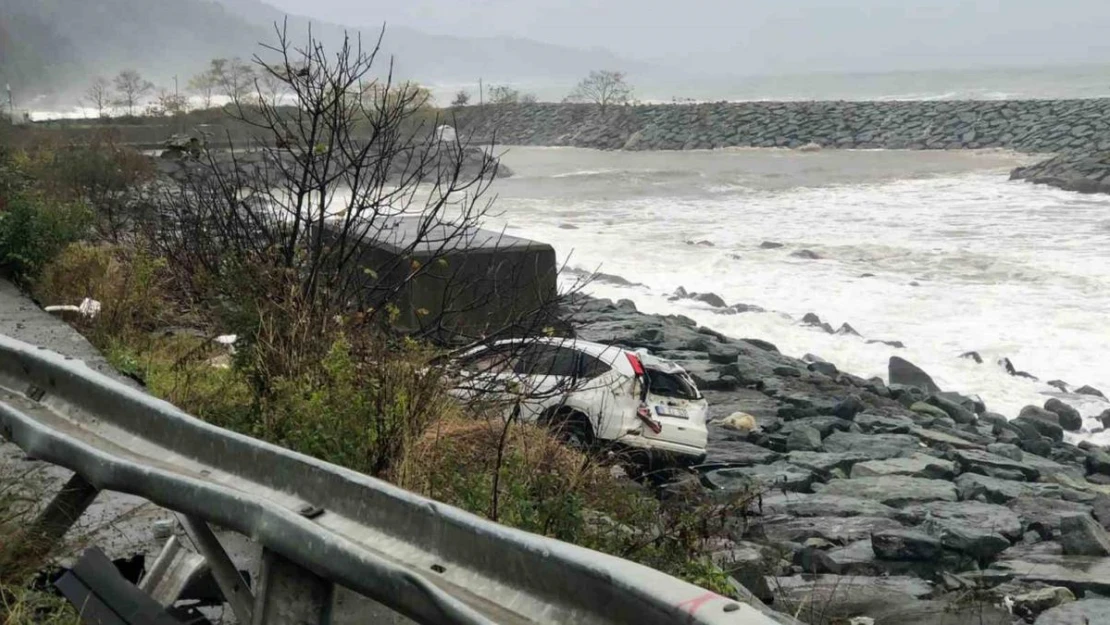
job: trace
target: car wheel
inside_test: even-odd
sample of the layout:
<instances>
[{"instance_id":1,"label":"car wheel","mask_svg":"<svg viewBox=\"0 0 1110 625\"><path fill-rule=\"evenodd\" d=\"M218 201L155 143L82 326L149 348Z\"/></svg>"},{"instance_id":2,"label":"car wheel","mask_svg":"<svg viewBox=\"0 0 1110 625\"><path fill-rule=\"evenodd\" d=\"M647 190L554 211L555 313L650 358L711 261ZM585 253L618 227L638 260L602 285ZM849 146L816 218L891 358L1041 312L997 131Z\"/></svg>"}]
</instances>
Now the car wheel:
<instances>
[{"instance_id":1,"label":"car wheel","mask_svg":"<svg viewBox=\"0 0 1110 625\"><path fill-rule=\"evenodd\" d=\"M556 437L569 447L576 450L585 451L592 447L594 438L591 425L586 417L579 412L556 416L551 423Z\"/></svg>"}]
</instances>

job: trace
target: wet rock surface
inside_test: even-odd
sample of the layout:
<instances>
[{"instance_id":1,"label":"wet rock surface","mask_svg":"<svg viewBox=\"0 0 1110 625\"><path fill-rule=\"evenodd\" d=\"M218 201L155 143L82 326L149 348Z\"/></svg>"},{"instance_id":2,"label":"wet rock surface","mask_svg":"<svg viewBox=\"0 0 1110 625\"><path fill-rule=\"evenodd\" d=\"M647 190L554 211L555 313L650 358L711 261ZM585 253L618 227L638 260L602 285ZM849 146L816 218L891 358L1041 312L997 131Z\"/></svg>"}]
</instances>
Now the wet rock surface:
<instances>
[{"instance_id":1,"label":"wet rock surface","mask_svg":"<svg viewBox=\"0 0 1110 625\"><path fill-rule=\"evenodd\" d=\"M1000 608L1001 596L981 610L982 621L955 601L971 588L1024 597L1022 618L1057 624L1095 593L1110 593L1110 488L1101 479L1110 475L1110 452L1088 443L1079 448L1063 441L1069 413L1054 402L1025 408L1019 416L994 414L977 398L942 392L928 374L904 360L891 362L897 380L864 380L833 367L811 368L824 360L810 353L803 361L748 341L728 338L678 318L644 315L596 299L576 325L579 337L647 349L689 367L719 390L706 391L712 418L724 423L734 412L751 416L752 429L732 429L711 422L703 482L723 489L764 488L762 496L754 498L744 520L741 539L779 554L758 583L747 569L745 587L766 594L772 608L792 614L804 597L827 599L822 615L811 614L808 623L842 623L861 615L886 623L1013 623L1019 617ZM1066 589L1080 601L1052 606L1065 591L1038 592L1046 588ZM808 621L805 605L798 618Z\"/></svg>"}]
</instances>

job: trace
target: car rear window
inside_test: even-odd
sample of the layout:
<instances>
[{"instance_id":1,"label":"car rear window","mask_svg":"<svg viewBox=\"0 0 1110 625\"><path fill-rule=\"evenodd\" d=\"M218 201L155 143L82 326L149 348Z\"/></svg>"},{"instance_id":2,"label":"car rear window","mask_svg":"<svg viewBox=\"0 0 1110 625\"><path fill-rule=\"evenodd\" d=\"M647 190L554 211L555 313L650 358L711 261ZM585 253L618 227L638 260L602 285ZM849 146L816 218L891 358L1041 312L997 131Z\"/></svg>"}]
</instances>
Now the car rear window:
<instances>
[{"instance_id":1,"label":"car rear window","mask_svg":"<svg viewBox=\"0 0 1110 625\"><path fill-rule=\"evenodd\" d=\"M696 400L702 397L694 385L682 376L648 368L649 393L662 397L691 400Z\"/></svg>"},{"instance_id":2,"label":"car rear window","mask_svg":"<svg viewBox=\"0 0 1110 625\"><path fill-rule=\"evenodd\" d=\"M588 380L602 375L610 371L611 367L600 360L588 354L580 353L579 372L579 378Z\"/></svg>"}]
</instances>

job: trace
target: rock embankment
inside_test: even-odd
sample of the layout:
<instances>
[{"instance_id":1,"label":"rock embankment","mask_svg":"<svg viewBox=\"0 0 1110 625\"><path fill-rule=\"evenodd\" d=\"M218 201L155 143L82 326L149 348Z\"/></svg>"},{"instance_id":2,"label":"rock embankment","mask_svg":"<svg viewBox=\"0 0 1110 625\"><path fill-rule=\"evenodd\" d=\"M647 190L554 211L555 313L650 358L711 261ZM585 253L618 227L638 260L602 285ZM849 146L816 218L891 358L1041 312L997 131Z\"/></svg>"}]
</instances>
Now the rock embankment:
<instances>
[{"instance_id":1,"label":"rock embankment","mask_svg":"<svg viewBox=\"0 0 1110 625\"><path fill-rule=\"evenodd\" d=\"M1067 410L1059 406L1029 407L1014 419L990 412L980 399L940 390L929 376L904 360L892 359L889 379L865 379L840 371L828 362L809 363L784 355L765 341L729 338L682 317L641 315L629 301L589 300L575 321L579 337L647 350L683 363L705 392L713 410L707 464L687 479L698 482L711 498L750 497L747 513L738 513L730 543L721 546L715 558L728 573L756 597L809 623L843 623L861 615L877 623L1012 623L1020 619L1045 625L1068 623L1068 615L1098 614L1110 585L1110 453L1089 444L1075 446L1062 442Z\"/></svg>"},{"instance_id":2,"label":"rock embankment","mask_svg":"<svg viewBox=\"0 0 1110 625\"><path fill-rule=\"evenodd\" d=\"M1066 190L1084 193L1110 193L1110 150L1093 152L1065 153L1028 167L1016 168L1011 174L1011 180L1025 180L1032 183L1049 185Z\"/></svg>"},{"instance_id":3,"label":"rock embankment","mask_svg":"<svg viewBox=\"0 0 1110 625\"><path fill-rule=\"evenodd\" d=\"M583 104L533 104L464 107L453 111L464 136L511 145L563 146L631 150L668 150L752 147L887 149L960 149L1001 148L1033 153L1058 153L1110 148L1110 99L1073 100L845 102L841 101L716 103L689 105L646 105L600 108Z\"/></svg>"}]
</instances>

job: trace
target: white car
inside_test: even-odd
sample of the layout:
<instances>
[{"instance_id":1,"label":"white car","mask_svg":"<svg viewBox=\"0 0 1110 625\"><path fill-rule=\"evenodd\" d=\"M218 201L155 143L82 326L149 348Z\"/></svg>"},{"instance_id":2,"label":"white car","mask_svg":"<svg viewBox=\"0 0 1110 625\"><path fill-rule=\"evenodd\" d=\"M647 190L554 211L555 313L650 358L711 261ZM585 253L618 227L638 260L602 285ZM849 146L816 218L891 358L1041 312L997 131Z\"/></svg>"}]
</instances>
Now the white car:
<instances>
[{"instance_id":1,"label":"white car","mask_svg":"<svg viewBox=\"0 0 1110 625\"><path fill-rule=\"evenodd\" d=\"M464 353L457 361L461 377L454 394L465 401L492 400L508 415L519 414L520 419L553 425L571 442L587 445L599 442L616 443L649 453L653 460L660 455L689 463L700 462L706 454L708 404L686 371L671 361L609 345L562 338L533 338L501 341Z\"/></svg>"}]
</instances>

